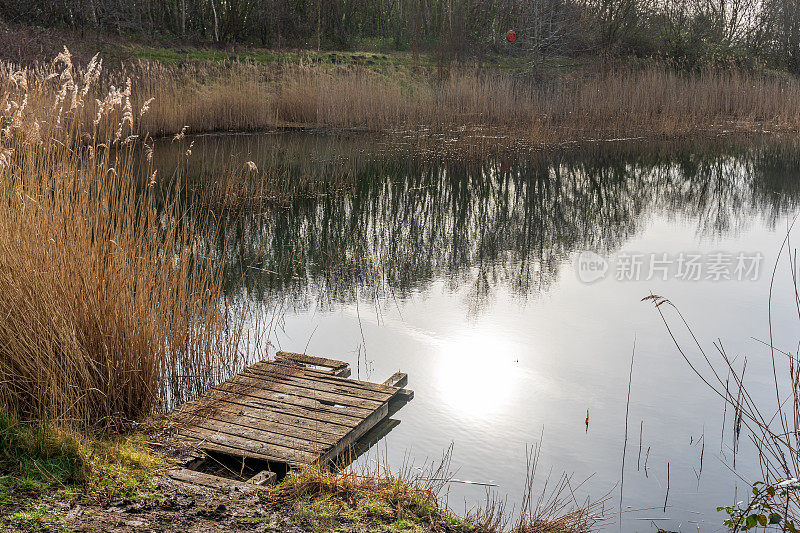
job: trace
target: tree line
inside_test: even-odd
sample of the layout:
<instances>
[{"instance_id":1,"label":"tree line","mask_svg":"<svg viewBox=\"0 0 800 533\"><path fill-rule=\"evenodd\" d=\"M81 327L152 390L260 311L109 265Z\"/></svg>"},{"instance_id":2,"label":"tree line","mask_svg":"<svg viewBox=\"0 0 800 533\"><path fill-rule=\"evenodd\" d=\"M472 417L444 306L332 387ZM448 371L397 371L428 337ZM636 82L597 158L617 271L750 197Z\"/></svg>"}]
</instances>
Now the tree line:
<instances>
[{"instance_id":1,"label":"tree line","mask_svg":"<svg viewBox=\"0 0 800 533\"><path fill-rule=\"evenodd\" d=\"M502 51L527 54L536 59L546 56L609 53L670 59L689 69L720 62L759 63L800 74L800 0L0 0L0 18L7 23L111 31L118 34L252 44L269 47L352 48L366 45L386 49L432 51L459 57ZM506 30L514 28L519 39L512 45L504 41Z\"/></svg>"}]
</instances>

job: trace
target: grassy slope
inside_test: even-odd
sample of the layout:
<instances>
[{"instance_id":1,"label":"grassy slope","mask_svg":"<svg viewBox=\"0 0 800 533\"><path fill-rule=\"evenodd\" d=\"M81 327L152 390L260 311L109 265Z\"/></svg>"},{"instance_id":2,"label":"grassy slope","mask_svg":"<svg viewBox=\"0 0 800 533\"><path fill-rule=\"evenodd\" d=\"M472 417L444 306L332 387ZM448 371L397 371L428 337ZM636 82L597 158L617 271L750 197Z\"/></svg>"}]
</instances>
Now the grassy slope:
<instances>
[{"instance_id":1,"label":"grassy slope","mask_svg":"<svg viewBox=\"0 0 800 533\"><path fill-rule=\"evenodd\" d=\"M415 59L411 53L406 51L377 51L373 50L335 51L304 49L291 49L281 50L236 46L232 46L222 49L215 47L190 45L186 46L164 44L157 46L144 43L131 42L118 45L103 52L117 61L128 61L138 59L157 61L167 64L178 64L182 62L206 62L217 63L229 60L249 61L262 64L289 64L303 61L333 65L356 65L378 71L388 69L435 69L440 65L434 53L422 53ZM468 59L465 63L508 71L527 71L531 66L524 57L507 54L493 54L478 58ZM574 70L585 64L584 60L562 57L549 57L537 66L551 72L555 73L562 69Z\"/></svg>"},{"instance_id":2,"label":"grassy slope","mask_svg":"<svg viewBox=\"0 0 800 533\"><path fill-rule=\"evenodd\" d=\"M264 65L306 62L319 62L335 65L346 64L364 66L374 70L396 69L436 69L438 63L434 53L420 53L416 60L409 51L397 51L381 43L365 42L355 46L353 50L341 51L289 48L279 50L268 48L235 44L182 41L171 39L152 39L130 38L112 35L26 27L16 28L5 26L0 21L0 60L29 63L47 61L58 54L65 44L79 63L85 63L98 51L108 67L116 67L123 63L139 60L157 61L169 65L177 65L184 62L217 63L232 60L249 61ZM511 53L489 55L467 61L500 70L529 70L530 66L524 57ZM536 67L555 73L578 70L590 60L563 57L549 57Z\"/></svg>"}]
</instances>

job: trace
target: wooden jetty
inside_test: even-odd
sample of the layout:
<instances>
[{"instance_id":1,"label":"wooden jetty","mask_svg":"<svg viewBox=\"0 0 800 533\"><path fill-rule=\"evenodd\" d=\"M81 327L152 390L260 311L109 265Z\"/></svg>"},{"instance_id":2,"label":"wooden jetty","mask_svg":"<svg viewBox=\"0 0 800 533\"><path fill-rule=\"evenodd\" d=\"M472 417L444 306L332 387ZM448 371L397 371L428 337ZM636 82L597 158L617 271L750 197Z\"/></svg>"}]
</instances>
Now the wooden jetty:
<instances>
[{"instance_id":1,"label":"wooden jetty","mask_svg":"<svg viewBox=\"0 0 800 533\"><path fill-rule=\"evenodd\" d=\"M288 470L309 465L331 463L354 453L359 440L373 430L372 434L394 425L389 416L413 398L413 391L402 388L407 384L407 374L397 373L381 384L349 379L350 369L347 362L286 352L278 352L273 360L255 363L196 399L177 408L170 416L180 440L203 452L238 458L244 466L245 459L271 465L259 473L256 483L265 482L265 473L279 469ZM173 478L197 477L194 472L180 471Z\"/></svg>"}]
</instances>

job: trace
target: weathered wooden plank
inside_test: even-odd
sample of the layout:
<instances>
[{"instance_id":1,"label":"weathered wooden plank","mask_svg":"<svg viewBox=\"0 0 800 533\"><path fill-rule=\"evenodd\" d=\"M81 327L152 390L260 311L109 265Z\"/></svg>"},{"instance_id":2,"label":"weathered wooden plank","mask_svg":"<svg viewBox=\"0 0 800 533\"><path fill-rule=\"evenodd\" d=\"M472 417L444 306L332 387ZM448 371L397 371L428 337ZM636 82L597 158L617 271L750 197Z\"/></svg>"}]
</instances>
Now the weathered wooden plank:
<instances>
[{"instance_id":1,"label":"weathered wooden plank","mask_svg":"<svg viewBox=\"0 0 800 533\"><path fill-rule=\"evenodd\" d=\"M393 430L396 426L400 424L400 420L392 419L390 410L390 415L380 421L361 437L349 448L345 450L338 457L334 459L334 464L341 467L351 463L367 452L370 448Z\"/></svg>"},{"instance_id":2,"label":"weathered wooden plank","mask_svg":"<svg viewBox=\"0 0 800 533\"><path fill-rule=\"evenodd\" d=\"M346 450L354 445L356 441L380 421L388 416L388 401L367 417L336 444L325 453L323 457L323 461L332 461Z\"/></svg>"},{"instance_id":3,"label":"weathered wooden plank","mask_svg":"<svg viewBox=\"0 0 800 533\"><path fill-rule=\"evenodd\" d=\"M222 400L254 408L267 410L277 413L305 418L311 421L318 421L338 424L352 428L360 422L361 417L324 405L309 407L287 403L281 400L267 399L246 394L232 394L222 391L211 389L205 393L199 406L213 408L214 402Z\"/></svg>"},{"instance_id":4,"label":"weathered wooden plank","mask_svg":"<svg viewBox=\"0 0 800 533\"><path fill-rule=\"evenodd\" d=\"M334 444L342 437L326 433L300 428L296 428L251 417L221 412L218 411L211 415L188 416L185 420L185 425L194 425L221 430L227 433L243 435L266 442L294 445L293 442L314 444L315 449L308 451L317 451L321 447L326 447ZM305 448L297 443L298 449ZM225 428L226 424L231 426L229 430Z\"/></svg>"},{"instance_id":5,"label":"weathered wooden plank","mask_svg":"<svg viewBox=\"0 0 800 533\"><path fill-rule=\"evenodd\" d=\"M364 388L352 380L330 375L325 375L325 379L320 379L318 375L311 373L306 369L283 365L270 364L261 366L254 365L243 370L242 373L260 376L264 379L277 380L289 380L293 383L306 388L313 388L321 390L332 390L344 394L381 401L385 401L386 397L392 394L392 391L377 391Z\"/></svg>"},{"instance_id":6,"label":"weathered wooden plank","mask_svg":"<svg viewBox=\"0 0 800 533\"><path fill-rule=\"evenodd\" d=\"M385 380L383 384L388 386L397 388L401 388L407 385L408 381L408 377L406 373L397 372Z\"/></svg>"},{"instance_id":7,"label":"weathered wooden plank","mask_svg":"<svg viewBox=\"0 0 800 533\"><path fill-rule=\"evenodd\" d=\"M178 468L167 471L169 477L178 481L195 485L223 490L228 490L235 488L244 491L253 491L259 489L256 485L209 474L182 468Z\"/></svg>"},{"instance_id":8,"label":"weathered wooden plank","mask_svg":"<svg viewBox=\"0 0 800 533\"><path fill-rule=\"evenodd\" d=\"M300 437L321 442L334 442L346 434L355 424L346 426L289 415L264 408L255 408L223 400L219 400L214 403L212 408L194 407L183 409L181 414L191 416L211 416L219 420L224 420L238 418L246 419L248 424L261 428L273 427L275 431L287 435Z\"/></svg>"},{"instance_id":9,"label":"weathered wooden plank","mask_svg":"<svg viewBox=\"0 0 800 533\"><path fill-rule=\"evenodd\" d=\"M375 387L375 384L337 376L307 368L273 362L260 362L247 367L244 371L259 373L270 376L276 375L283 376L288 376L303 380L316 382L321 384L334 385L360 394L367 392L373 395L391 395L394 391L394 387L385 387L381 386Z\"/></svg>"},{"instance_id":10,"label":"weathered wooden plank","mask_svg":"<svg viewBox=\"0 0 800 533\"><path fill-rule=\"evenodd\" d=\"M196 421L204 419L214 420L218 423L236 425L267 433L277 435L276 439L285 439L289 442L293 439L313 443L318 446L330 446L336 443L342 436L342 432L348 431L346 427L338 426L341 430L339 435L332 434L318 430L305 428L288 424L280 424L272 421L239 414L232 411L217 411L210 415L201 414L197 416L190 416L184 419L186 425L195 424L202 425L206 424ZM227 433L242 433L242 431L232 429ZM271 439L261 439L270 443ZM274 440L275 443L281 440Z\"/></svg>"},{"instance_id":11,"label":"weathered wooden plank","mask_svg":"<svg viewBox=\"0 0 800 533\"><path fill-rule=\"evenodd\" d=\"M413 397L413 391L405 389L400 389L397 395L389 401L389 412L388 416L392 416L396 413L410 401Z\"/></svg>"},{"instance_id":12,"label":"weathered wooden plank","mask_svg":"<svg viewBox=\"0 0 800 533\"><path fill-rule=\"evenodd\" d=\"M410 401L413 399L414 391L402 388L391 398L389 405L389 411L388 416L391 417ZM385 384L397 387L404 387L408 382L408 377L406 373L398 372L388 378L384 383Z\"/></svg>"},{"instance_id":13,"label":"weathered wooden plank","mask_svg":"<svg viewBox=\"0 0 800 533\"><path fill-rule=\"evenodd\" d=\"M345 378L349 378L351 375L351 370L349 366L336 370L331 371L331 374L335 376Z\"/></svg>"},{"instance_id":14,"label":"weathered wooden plank","mask_svg":"<svg viewBox=\"0 0 800 533\"><path fill-rule=\"evenodd\" d=\"M217 451L233 455L246 456L298 465L311 464L317 460L319 454L294 449L281 445L250 440L239 436L211 430L196 426L178 427L177 434L192 438L198 441L197 447L204 450Z\"/></svg>"},{"instance_id":15,"label":"weathered wooden plank","mask_svg":"<svg viewBox=\"0 0 800 533\"><path fill-rule=\"evenodd\" d=\"M394 388L383 384L349 378L346 378L349 384L355 386L371 390L391 393ZM304 368L303 371L309 377L313 376L317 379L332 381L338 381L344 379L321 370L312 368ZM281 361L263 361L250 366L255 367L266 365L288 367L293 366Z\"/></svg>"},{"instance_id":16,"label":"weathered wooden plank","mask_svg":"<svg viewBox=\"0 0 800 533\"><path fill-rule=\"evenodd\" d=\"M384 383L385 386L389 386L395 389L395 394L384 405L369 416L361 423L343 438L330 450L325 454L324 459L331 462L348 450L354 450L359 439L368 433L374 428L388 419L390 410L390 404L400 404L404 405L413 395L413 391L409 391L397 388L406 385L408 381L407 375L399 372L388 378Z\"/></svg>"},{"instance_id":17,"label":"weathered wooden plank","mask_svg":"<svg viewBox=\"0 0 800 533\"><path fill-rule=\"evenodd\" d=\"M308 400L329 405L340 405L345 407L349 410L358 410L367 411L364 416L382 404L382 402L354 397L326 391L301 388L301 387L274 381L264 380L245 373L241 373L227 380L224 384L213 388L220 390L224 387L229 391L236 391L237 387L246 389L248 394L256 392L267 394L276 393L291 397L296 400ZM311 407L317 404L312 402ZM308 403L300 403L301 406Z\"/></svg>"},{"instance_id":18,"label":"weathered wooden plank","mask_svg":"<svg viewBox=\"0 0 800 533\"><path fill-rule=\"evenodd\" d=\"M344 380L348 382L348 385L355 386L369 390L393 394L396 392L396 388L381 384L357 380L349 378L343 378L329 374L329 373L310 368L306 368L302 370L305 377L312 379L329 382L340 382ZM262 361L247 368L261 368L265 366L274 366L286 368L298 368L280 362L272 361Z\"/></svg>"},{"instance_id":19,"label":"weathered wooden plank","mask_svg":"<svg viewBox=\"0 0 800 533\"><path fill-rule=\"evenodd\" d=\"M247 484L256 485L258 486L273 485L277 482L277 477L276 473L268 470L263 470L246 481Z\"/></svg>"},{"instance_id":20,"label":"weathered wooden plank","mask_svg":"<svg viewBox=\"0 0 800 533\"><path fill-rule=\"evenodd\" d=\"M308 365L318 366L331 369L332 370L339 370L350 365L346 362L342 361L296 353L283 351L278 351L275 356L275 359L293 362Z\"/></svg>"},{"instance_id":21,"label":"weathered wooden plank","mask_svg":"<svg viewBox=\"0 0 800 533\"><path fill-rule=\"evenodd\" d=\"M290 385L312 390L326 391L362 399L367 399L382 402L390 398L393 394L386 392L372 391L348 384L346 379L343 379L338 382L328 381L322 381L310 378L302 374L288 374L278 370L270 369L266 370L251 368L247 368L242 371L243 374L261 379L269 380L273 380Z\"/></svg>"},{"instance_id":22,"label":"weathered wooden plank","mask_svg":"<svg viewBox=\"0 0 800 533\"><path fill-rule=\"evenodd\" d=\"M192 428L201 428L213 432L245 438L257 442L273 444L292 449L313 453L321 453L330 447L331 443L323 443L307 440L303 438L284 435L271 431L252 427L243 423L240 419L219 420L213 417L195 417L189 422Z\"/></svg>"},{"instance_id":23,"label":"weathered wooden plank","mask_svg":"<svg viewBox=\"0 0 800 533\"><path fill-rule=\"evenodd\" d=\"M368 415L372 409L345 405L334 402L323 402L317 399L300 396L294 394L271 390L267 390L260 387L230 380L229 381L214 387L210 390L220 391L233 396L237 395L248 396L279 402L299 407L359 418Z\"/></svg>"},{"instance_id":24,"label":"weathered wooden plank","mask_svg":"<svg viewBox=\"0 0 800 533\"><path fill-rule=\"evenodd\" d=\"M265 417L275 415L277 419L312 429L319 428L326 430L326 425L339 426L350 429L360 421L360 417L340 413L339 410L332 411L328 409L308 408L245 395L231 395L220 391L210 390L205 396L203 403L197 406L188 407L191 410L225 408L229 403L232 408L242 407L250 416ZM329 432L338 433L338 428L332 427ZM221 406L219 402L225 402Z\"/></svg>"},{"instance_id":25,"label":"weathered wooden plank","mask_svg":"<svg viewBox=\"0 0 800 533\"><path fill-rule=\"evenodd\" d=\"M412 400L414 396L414 391L409 389L400 389L396 395L391 400L402 400L406 402L406 403Z\"/></svg>"},{"instance_id":26,"label":"weathered wooden plank","mask_svg":"<svg viewBox=\"0 0 800 533\"><path fill-rule=\"evenodd\" d=\"M368 409L376 407L386 400L386 395L379 400L336 392L330 387L319 385L314 388L307 388L301 383L292 383L285 379L278 379L276 375L265 375L259 372L245 370L229 379L225 383L238 383L250 387L257 387L261 389L332 403Z\"/></svg>"},{"instance_id":27,"label":"weathered wooden plank","mask_svg":"<svg viewBox=\"0 0 800 533\"><path fill-rule=\"evenodd\" d=\"M244 457L269 461L273 461L286 462L282 459L265 455L257 452L245 451L239 448L207 440L200 436L192 435L190 429L186 428L183 432L178 431L177 433L182 439L184 443L199 451L208 452L216 452L237 457Z\"/></svg>"}]
</instances>

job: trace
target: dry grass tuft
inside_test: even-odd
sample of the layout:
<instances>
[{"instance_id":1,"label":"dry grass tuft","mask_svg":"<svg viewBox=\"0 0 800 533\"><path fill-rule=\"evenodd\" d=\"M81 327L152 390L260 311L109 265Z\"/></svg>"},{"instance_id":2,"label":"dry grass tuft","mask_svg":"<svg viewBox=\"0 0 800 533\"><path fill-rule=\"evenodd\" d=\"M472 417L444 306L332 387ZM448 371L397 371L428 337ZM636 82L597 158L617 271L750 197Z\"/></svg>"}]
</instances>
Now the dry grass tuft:
<instances>
[{"instance_id":1,"label":"dry grass tuft","mask_svg":"<svg viewBox=\"0 0 800 533\"><path fill-rule=\"evenodd\" d=\"M475 526L477 531L489 533L508 531L512 533L546 533L551 532L578 533L592 531L600 520L605 519L604 510L607 496L594 501L587 500L581 503L576 499L576 491L581 488L582 483L573 486L571 475L563 474L558 478L555 484L551 484L551 479L548 475L537 497L534 484L541 450L540 445L535 445L527 454L525 490L523 494L521 506L516 516L510 516L506 509L504 501L488 498L485 506L467 515L467 521Z\"/></svg>"},{"instance_id":2,"label":"dry grass tuft","mask_svg":"<svg viewBox=\"0 0 800 533\"><path fill-rule=\"evenodd\" d=\"M743 501L717 510L727 512L725 523L732 531L746 530L761 523L759 515L765 513L778 520L767 526L788 531L795 530L800 522L800 378L800 351L778 345L779 332L778 309L796 318L800 304L800 288L797 275L800 265L797 261L797 251L791 244L795 217L786 233L771 271L767 313L768 339L751 338L763 344L772 368L772 378L763 381L747 376L748 356L732 356L721 339L714 342L712 350L706 347L676 304L662 296L651 294L641 299L654 305L679 353L689 367L713 393L723 400L723 434L732 440L733 473L741 439L750 437L762 476L752 483L752 495L748 492ZM781 308L780 293L788 296L787 307ZM787 269L784 279L778 279L779 267Z\"/></svg>"},{"instance_id":3,"label":"dry grass tuft","mask_svg":"<svg viewBox=\"0 0 800 533\"><path fill-rule=\"evenodd\" d=\"M399 523L404 520L425 525L425 530L444 531L467 531L481 533L544 533L549 532L584 533L592 530L601 516L605 499L581 504L576 500L575 493L579 486L572 487L570 476L562 476L554 486L546 481L535 498L534 482L540 447L532 448L528 457L525 492L521 509L512 515L501 500L489 500L486 506L470 513L464 518L456 517L442 502L442 493L453 477L450 471L451 447L443 455L439 462L432 462L419 469L407 463L396 473L381 465L387 462L381 459L376 467L349 468L337 474L318 468L310 468L291 474L276 487L265 494L265 502L294 507L294 513L300 515L306 525L319 526L319 517L333 515L345 520L352 520L365 505L369 509L383 509L383 518ZM330 527L336 524L326 523Z\"/></svg>"}]
</instances>

